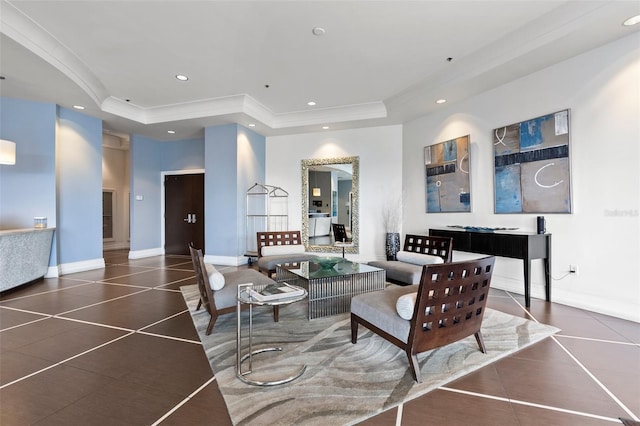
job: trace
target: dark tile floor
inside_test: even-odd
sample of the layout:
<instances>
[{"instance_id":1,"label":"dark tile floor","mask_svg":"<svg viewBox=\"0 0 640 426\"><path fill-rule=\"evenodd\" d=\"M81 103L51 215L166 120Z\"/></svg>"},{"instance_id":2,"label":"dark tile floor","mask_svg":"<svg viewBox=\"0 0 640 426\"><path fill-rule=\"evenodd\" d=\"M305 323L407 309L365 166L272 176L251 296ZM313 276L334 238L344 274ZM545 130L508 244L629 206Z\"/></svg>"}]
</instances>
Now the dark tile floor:
<instances>
[{"instance_id":1,"label":"dark tile floor","mask_svg":"<svg viewBox=\"0 0 640 426\"><path fill-rule=\"evenodd\" d=\"M166 256L129 261L126 251L105 251L106 269L78 273L41 281L2 294L0 298L0 425L220 425L231 424L224 402L200 344L179 289L183 285L195 283L189 257ZM640 415L640 324L534 299L529 313L523 309L523 297L492 289L488 305L492 308L559 327L563 330L555 336L483 368L426 395L364 422L368 425L601 425L620 424L618 417L637 419Z\"/></svg>"}]
</instances>

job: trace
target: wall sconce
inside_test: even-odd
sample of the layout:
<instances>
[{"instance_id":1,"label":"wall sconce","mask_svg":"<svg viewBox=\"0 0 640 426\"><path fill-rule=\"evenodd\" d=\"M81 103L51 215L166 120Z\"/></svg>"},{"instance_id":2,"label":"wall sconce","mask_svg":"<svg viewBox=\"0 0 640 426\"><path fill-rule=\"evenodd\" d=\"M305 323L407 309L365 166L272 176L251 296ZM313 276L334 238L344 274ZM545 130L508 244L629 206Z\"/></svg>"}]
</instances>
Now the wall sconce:
<instances>
[{"instance_id":1,"label":"wall sconce","mask_svg":"<svg viewBox=\"0 0 640 426\"><path fill-rule=\"evenodd\" d=\"M317 187L316 187L312 189L312 195L315 197L320 197L321 195L321 188Z\"/></svg>"},{"instance_id":2,"label":"wall sconce","mask_svg":"<svg viewBox=\"0 0 640 426\"><path fill-rule=\"evenodd\" d=\"M16 146L15 142L7 140L0 139L0 164L9 165L14 165L16 161Z\"/></svg>"}]
</instances>

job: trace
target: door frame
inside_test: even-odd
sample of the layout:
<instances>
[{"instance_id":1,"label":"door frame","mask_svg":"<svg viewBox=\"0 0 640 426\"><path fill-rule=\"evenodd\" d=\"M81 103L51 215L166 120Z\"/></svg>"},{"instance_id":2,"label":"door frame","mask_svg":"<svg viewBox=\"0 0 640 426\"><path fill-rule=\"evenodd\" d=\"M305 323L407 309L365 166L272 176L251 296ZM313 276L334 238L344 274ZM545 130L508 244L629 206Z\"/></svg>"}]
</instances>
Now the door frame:
<instances>
[{"instance_id":1,"label":"door frame","mask_svg":"<svg viewBox=\"0 0 640 426\"><path fill-rule=\"evenodd\" d=\"M161 246L162 254L165 255L165 216L166 210L165 189L164 184L165 176L174 175L205 174L205 169L190 169L186 170L182 170L166 171L161 172L160 180L161 194L161 213L160 211L161 221L160 225L161 227L160 231L161 239ZM204 201L206 207L206 187L205 190L205 199ZM206 234L206 221L205 223L205 236Z\"/></svg>"}]
</instances>

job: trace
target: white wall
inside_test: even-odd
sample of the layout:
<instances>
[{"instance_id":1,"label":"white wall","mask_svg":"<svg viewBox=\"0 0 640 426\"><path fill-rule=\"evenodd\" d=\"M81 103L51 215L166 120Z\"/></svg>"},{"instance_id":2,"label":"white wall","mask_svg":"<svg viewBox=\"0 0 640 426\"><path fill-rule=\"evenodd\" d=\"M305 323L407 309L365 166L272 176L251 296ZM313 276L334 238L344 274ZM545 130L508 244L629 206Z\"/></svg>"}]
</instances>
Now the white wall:
<instances>
[{"instance_id":1,"label":"white wall","mask_svg":"<svg viewBox=\"0 0 640 426\"><path fill-rule=\"evenodd\" d=\"M640 257L639 205L640 195L640 35L635 34L441 110L405 124L403 154L404 232L424 232L432 226L461 225L516 227L534 231L536 214L494 214L492 129L568 108L570 112L570 148L573 195L573 214L546 214L547 231L553 234L552 276L558 278L552 282L552 301L640 322L640 278L638 264ZM440 214L425 214L423 147L467 134L471 136L472 213ZM521 260L498 259L493 286L523 293L523 284ZM532 297L545 298L541 261L534 261ZM570 264L579 265L579 274L564 277Z\"/></svg>"},{"instance_id":2,"label":"white wall","mask_svg":"<svg viewBox=\"0 0 640 426\"><path fill-rule=\"evenodd\" d=\"M385 232L382 226L382 208L386 200L397 198L402 191L402 125L393 126L281 136L268 137L266 145L266 184L279 186L289 192L289 228L293 230L300 229L302 224L301 173L301 160L353 156L359 156L360 171L359 175L360 189L359 231L360 249L359 255L349 255L349 259L363 261L385 258L384 244Z\"/></svg>"}]
</instances>

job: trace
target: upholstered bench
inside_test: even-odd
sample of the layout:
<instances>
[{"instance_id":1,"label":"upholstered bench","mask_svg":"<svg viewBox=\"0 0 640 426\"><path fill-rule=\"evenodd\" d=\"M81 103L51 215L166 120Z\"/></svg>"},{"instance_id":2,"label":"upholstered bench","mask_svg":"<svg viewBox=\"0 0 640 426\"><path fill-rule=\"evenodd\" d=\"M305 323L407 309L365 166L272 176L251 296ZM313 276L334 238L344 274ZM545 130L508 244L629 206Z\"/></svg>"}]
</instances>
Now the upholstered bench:
<instances>
[{"instance_id":1,"label":"upholstered bench","mask_svg":"<svg viewBox=\"0 0 640 426\"><path fill-rule=\"evenodd\" d=\"M452 238L407 234L404 243L403 250L397 253L395 261L372 261L367 264L386 270L387 281L402 285L418 284L420 282L423 266L426 265L444 263L450 263L452 259L452 253L453 247Z\"/></svg>"},{"instance_id":2,"label":"upholstered bench","mask_svg":"<svg viewBox=\"0 0 640 426\"><path fill-rule=\"evenodd\" d=\"M277 264L297 262L315 259L318 256L305 252L305 248L301 241L300 231L272 231L270 232L257 232L258 270L267 274L267 276L272 277L276 270Z\"/></svg>"}]
</instances>

